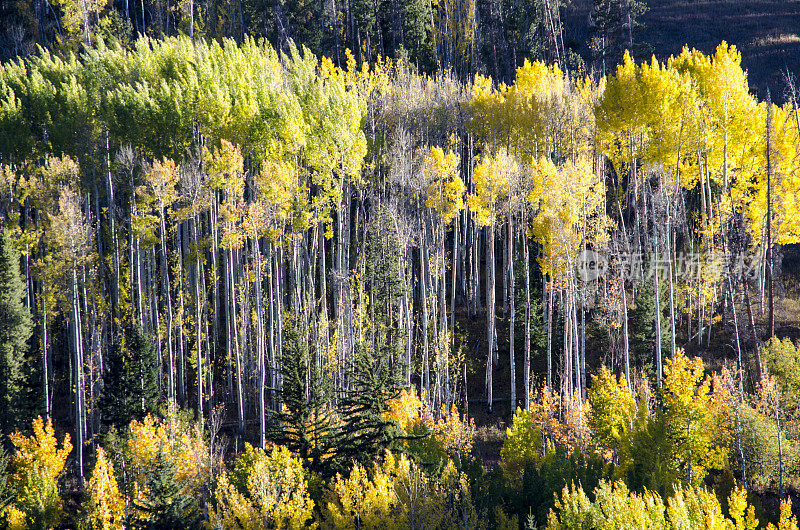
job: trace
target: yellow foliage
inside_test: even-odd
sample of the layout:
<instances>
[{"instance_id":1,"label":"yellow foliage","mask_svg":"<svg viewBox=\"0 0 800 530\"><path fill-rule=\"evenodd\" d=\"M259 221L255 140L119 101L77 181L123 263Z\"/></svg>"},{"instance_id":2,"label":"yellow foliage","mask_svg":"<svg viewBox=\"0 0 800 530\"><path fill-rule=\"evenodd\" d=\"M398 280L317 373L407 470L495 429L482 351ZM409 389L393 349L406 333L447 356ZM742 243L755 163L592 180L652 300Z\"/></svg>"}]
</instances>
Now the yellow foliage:
<instances>
[{"instance_id":1,"label":"yellow foliage","mask_svg":"<svg viewBox=\"0 0 800 530\"><path fill-rule=\"evenodd\" d=\"M201 491L209 474L209 451L202 431L198 424L186 424L173 417L166 421L154 418L149 415L141 422L134 420L129 425L130 437L127 442L130 455L130 475L135 485L135 495L139 498L146 497L148 493L145 486L148 474L152 472L159 457L171 460L175 466L174 481L183 484L182 494L192 495Z\"/></svg>"},{"instance_id":2,"label":"yellow foliage","mask_svg":"<svg viewBox=\"0 0 800 530\"><path fill-rule=\"evenodd\" d=\"M532 422L546 438L552 442L565 448L568 454L576 450L585 450L590 439L590 433L588 421L588 405L577 392L570 395L566 392L563 401L557 391L549 389L543 384L540 388L532 391L529 407Z\"/></svg>"},{"instance_id":3,"label":"yellow foliage","mask_svg":"<svg viewBox=\"0 0 800 530\"><path fill-rule=\"evenodd\" d=\"M449 224L460 212L464 207L463 197L466 190L464 183L458 175L460 156L449 149L446 154L441 147L432 147L425 159L424 173L426 182L430 182L427 192L426 206L435 209L441 216L444 224Z\"/></svg>"},{"instance_id":4,"label":"yellow foliage","mask_svg":"<svg viewBox=\"0 0 800 530\"><path fill-rule=\"evenodd\" d=\"M387 454L383 466L376 465L371 479L366 469L356 464L347 478L337 475L332 486L333 497L327 504L327 520L335 529L358 529L401 528L395 514L396 502L392 474L398 464L392 454ZM406 466L408 461L401 457L401 465Z\"/></svg>"},{"instance_id":5,"label":"yellow foliage","mask_svg":"<svg viewBox=\"0 0 800 530\"><path fill-rule=\"evenodd\" d=\"M354 467L347 479L337 474L330 491L324 523L329 528L346 529L467 528L474 528L478 526L477 516L472 505L466 476L456 470L452 462L448 462L440 479L436 480L428 476L417 466L403 455L396 457L388 451L381 464L376 464L370 474L361 466Z\"/></svg>"},{"instance_id":6,"label":"yellow foliage","mask_svg":"<svg viewBox=\"0 0 800 530\"><path fill-rule=\"evenodd\" d=\"M594 173L589 163L581 160L575 163L568 161L558 169L549 159L541 158L532 166L532 183L528 200L535 215L531 225L531 233L544 248L539 260L542 271L558 277L573 269L575 259L584 241L584 236L601 243L610 222L604 213L605 203L605 192L603 184Z\"/></svg>"},{"instance_id":7,"label":"yellow foliage","mask_svg":"<svg viewBox=\"0 0 800 530\"><path fill-rule=\"evenodd\" d=\"M11 521L19 522L23 513L26 523L40 527L53 527L61 520L63 503L58 491L58 481L72 448L69 434L66 434L59 450L52 421L48 419L46 425L41 416L33 420L33 434L28 438L18 431L9 436L16 450L11 460L11 473L9 477L9 485L15 496L11 509L7 512Z\"/></svg>"},{"instance_id":8,"label":"yellow foliage","mask_svg":"<svg viewBox=\"0 0 800 530\"><path fill-rule=\"evenodd\" d=\"M9 505L3 513L8 530L28 530L25 513L18 509L12 505Z\"/></svg>"},{"instance_id":9,"label":"yellow foliage","mask_svg":"<svg viewBox=\"0 0 800 530\"><path fill-rule=\"evenodd\" d=\"M173 160L166 158L162 161L154 160L150 168L144 174L145 186L136 191L152 204L154 208L161 211L174 203L177 199L177 193L176 188L179 178L179 174L178 167Z\"/></svg>"},{"instance_id":10,"label":"yellow foliage","mask_svg":"<svg viewBox=\"0 0 800 530\"><path fill-rule=\"evenodd\" d=\"M437 415L428 407L424 399L420 398L412 388L401 391L400 396L389 401L387 410L383 415L388 419L396 421L400 427L407 432L411 432L414 426L422 422L446 451L452 454L467 454L471 452L476 430L474 420L459 413L457 407L453 404L448 412L444 403Z\"/></svg>"},{"instance_id":11,"label":"yellow foliage","mask_svg":"<svg viewBox=\"0 0 800 530\"><path fill-rule=\"evenodd\" d=\"M780 502L780 517L777 529L772 523L768 523L767 530L798 530L797 520L792 513L792 503L790 499Z\"/></svg>"},{"instance_id":12,"label":"yellow foliage","mask_svg":"<svg viewBox=\"0 0 800 530\"><path fill-rule=\"evenodd\" d=\"M203 160L210 178L210 185L215 188L223 189L229 197L241 197L244 190L244 160L240 148L224 139L220 141L220 147L210 150L204 145L203 150Z\"/></svg>"},{"instance_id":13,"label":"yellow foliage","mask_svg":"<svg viewBox=\"0 0 800 530\"><path fill-rule=\"evenodd\" d=\"M506 437L501 450L501 466L505 474L513 480L518 481L522 479L522 474L526 465L533 462L538 463L542 447L542 435L540 430L535 426L530 412L517 408L512 420L512 427L506 429Z\"/></svg>"},{"instance_id":14,"label":"yellow foliage","mask_svg":"<svg viewBox=\"0 0 800 530\"><path fill-rule=\"evenodd\" d=\"M627 382L621 375L616 377L604 366L597 375L592 376L592 383L588 391L589 405L588 422L599 445L611 452L617 451L623 442L624 435L630 431L636 410L636 402Z\"/></svg>"},{"instance_id":15,"label":"yellow foliage","mask_svg":"<svg viewBox=\"0 0 800 530\"><path fill-rule=\"evenodd\" d=\"M384 414L387 419L396 421L400 427L407 431L417 422L420 420L424 406L422 401L413 388L402 390L399 396L388 401L387 405L387 409Z\"/></svg>"},{"instance_id":16,"label":"yellow foliage","mask_svg":"<svg viewBox=\"0 0 800 530\"><path fill-rule=\"evenodd\" d=\"M743 488L735 488L731 493L728 499L728 510L730 515L734 522L735 530L757 530L759 521L755 516L755 508L747 503L747 491Z\"/></svg>"},{"instance_id":17,"label":"yellow foliage","mask_svg":"<svg viewBox=\"0 0 800 530\"><path fill-rule=\"evenodd\" d=\"M209 510L210 527L214 528L252 530L268 528L290 529L315 528L317 523L312 523L314 504L309 495L305 471L300 460L291 454L287 448L274 445L268 453L247 443L245 452L236 463L236 472L244 482L245 495L231 483L226 475L221 476L215 492L216 506Z\"/></svg>"},{"instance_id":18,"label":"yellow foliage","mask_svg":"<svg viewBox=\"0 0 800 530\"><path fill-rule=\"evenodd\" d=\"M468 203L470 208L475 214L475 221L480 226L494 226L501 210L512 198L510 194L512 186L518 180L521 173L521 167L518 162L511 157L505 149L499 149L495 155L485 155L473 170L473 180L475 184L475 193L468 196Z\"/></svg>"},{"instance_id":19,"label":"yellow foliage","mask_svg":"<svg viewBox=\"0 0 800 530\"><path fill-rule=\"evenodd\" d=\"M711 393L711 378L704 375L704 366L702 360L698 357L691 359L685 356L682 349L679 349L674 359L667 359L664 364L663 399L667 421L674 444L677 467L684 472L687 482L693 484L701 483L708 467L718 468L723 465L727 456L725 450L715 444L720 411L718 402Z\"/></svg>"},{"instance_id":20,"label":"yellow foliage","mask_svg":"<svg viewBox=\"0 0 800 530\"><path fill-rule=\"evenodd\" d=\"M97 453L97 460L86 490L87 499L84 505L86 526L93 530L99 530L120 529L124 528L123 521L125 513L125 501L119 490L114 471L113 463L108 459L103 448L98 446Z\"/></svg>"}]
</instances>

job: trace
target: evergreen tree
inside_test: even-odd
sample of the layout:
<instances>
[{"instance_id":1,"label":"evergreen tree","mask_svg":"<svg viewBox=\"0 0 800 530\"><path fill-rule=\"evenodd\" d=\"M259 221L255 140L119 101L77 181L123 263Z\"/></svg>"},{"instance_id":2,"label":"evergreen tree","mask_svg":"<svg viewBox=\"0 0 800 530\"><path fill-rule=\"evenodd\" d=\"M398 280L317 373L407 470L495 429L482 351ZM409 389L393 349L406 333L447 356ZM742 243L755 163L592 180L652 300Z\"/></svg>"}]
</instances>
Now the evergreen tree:
<instances>
[{"instance_id":1,"label":"evergreen tree","mask_svg":"<svg viewBox=\"0 0 800 530\"><path fill-rule=\"evenodd\" d=\"M365 281L369 283L369 291L372 295L370 306L370 326L372 338L372 347L384 358L402 359L403 347L406 341L408 333L397 319L399 314L397 307L408 290L404 281L403 249L390 212L384 208L379 208L370 223L366 235L366 274Z\"/></svg>"},{"instance_id":2,"label":"evergreen tree","mask_svg":"<svg viewBox=\"0 0 800 530\"><path fill-rule=\"evenodd\" d=\"M590 17L590 34L591 38L590 49L595 68L599 75L603 76L613 74L616 65L621 62L624 53L627 49L636 56L645 55L635 41L635 36L642 25L637 19L648 10L645 2L638 0L593 0L593 5Z\"/></svg>"},{"instance_id":3,"label":"evergreen tree","mask_svg":"<svg viewBox=\"0 0 800 530\"><path fill-rule=\"evenodd\" d=\"M656 339L655 316L655 306L654 283L651 277L645 279L635 299L635 308L631 310L629 318L630 332L630 344L633 364L638 367L644 369L649 375L655 375L655 343ZM660 320L661 326L661 341L662 355L670 350L670 333L669 318L662 315ZM665 294L666 282L660 280L659 284L661 308L667 307Z\"/></svg>"},{"instance_id":4,"label":"evergreen tree","mask_svg":"<svg viewBox=\"0 0 800 530\"><path fill-rule=\"evenodd\" d=\"M302 459L306 468L320 473L324 476L332 476L336 469L330 459L336 444L329 400L330 385L309 351L307 335L295 319L288 317L284 320L284 340L281 358L281 374L282 384L279 395L282 406L274 415L275 421L269 433L269 438L277 444L285 446Z\"/></svg>"},{"instance_id":5,"label":"evergreen tree","mask_svg":"<svg viewBox=\"0 0 800 530\"><path fill-rule=\"evenodd\" d=\"M21 422L24 411L24 377L25 357L28 351L28 344L32 331L32 322L30 313L23 303L25 296L25 285L20 276L19 255L13 246L8 230L4 229L0 234L0 432L8 434Z\"/></svg>"},{"instance_id":6,"label":"evergreen tree","mask_svg":"<svg viewBox=\"0 0 800 530\"><path fill-rule=\"evenodd\" d=\"M157 384L157 358L151 342L146 336L139 325L127 325L123 331L110 345L102 398L100 404L103 417L106 422L120 429L125 428L132 419L141 421L148 414L156 412L159 394Z\"/></svg>"},{"instance_id":7,"label":"evergreen tree","mask_svg":"<svg viewBox=\"0 0 800 530\"><path fill-rule=\"evenodd\" d=\"M337 430L337 458L341 466L353 462L370 466L401 434L401 429L394 420L387 419L384 414L388 407L387 403L400 395L401 383L399 371L390 369L388 358L379 356L362 341L357 344L353 364L347 372L348 387L342 391L338 403L338 411L341 418L341 424Z\"/></svg>"},{"instance_id":8,"label":"evergreen tree","mask_svg":"<svg viewBox=\"0 0 800 530\"><path fill-rule=\"evenodd\" d=\"M198 499L193 495L185 491L185 478L181 479L177 472L176 461L159 451L153 466L147 475L143 490L148 493L138 502L133 502L138 514L131 522L131 528L145 530L163 530L179 528L191 529L200 527L200 511Z\"/></svg>"},{"instance_id":9,"label":"evergreen tree","mask_svg":"<svg viewBox=\"0 0 800 530\"><path fill-rule=\"evenodd\" d=\"M402 12L404 44L409 53L410 59L420 68L430 68L434 66L431 62L433 52L429 37L431 30L431 2L423 0L404 0Z\"/></svg>"}]
</instances>

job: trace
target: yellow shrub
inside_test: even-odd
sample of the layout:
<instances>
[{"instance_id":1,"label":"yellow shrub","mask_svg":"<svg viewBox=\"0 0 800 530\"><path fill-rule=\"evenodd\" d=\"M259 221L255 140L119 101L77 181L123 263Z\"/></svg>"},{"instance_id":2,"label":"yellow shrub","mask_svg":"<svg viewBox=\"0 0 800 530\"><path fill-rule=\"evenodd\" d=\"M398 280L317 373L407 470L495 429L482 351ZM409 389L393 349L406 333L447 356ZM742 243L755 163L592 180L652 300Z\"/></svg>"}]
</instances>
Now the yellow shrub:
<instances>
[{"instance_id":1,"label":"yellow shrub","mask_svg":"<svg viewBox=\"0 0 800 530\"><path fill-rule=\"evenodd\" d=\"M27 438L18 431L9 436L16 449L11 461L12 472L9 478L9 485L15 496L14 504L6 512L14 524L18 524L23 513L27 525L41 527L53 527L61 520L63 503L58 491L58 480L72 447L69 434L65 434L64 440L59 450L51 420L46 423L39 417L33 421L33 435Z\"/></svg>"},{"instance_id":2,"label":"yellow shrub","mask_svg":"<svg viewBox=\"0 0 800 530\"><path fill-rule=\"evenodd\" d=\"M316 527L316 524L306 525L313 517L314 504L309 495L307 481L301 460L297 458L285 447L273 446L269 452L247 445L245 453L237 460L235 472L239 477L246 495L223 475L220 479L215 492L216 502L216 509L211 509L209 514L212 528L251 530L266 528L295 529Z\"/></svg>"},{"instance_id":3,"label":"yellow shrub","mask_svg":"<svg viewBox=\"0 0 800 530\"><path fill-rule=\"evenodd\" d=\"M97 453L97 460L86 490L87 500L84 507L86 526L94 530L120 529L124 528L123 523L125 504L124 499L119 490L114 471L113 463L108 459L103 448L99 447Z\"/></svg>"}]
</instances>

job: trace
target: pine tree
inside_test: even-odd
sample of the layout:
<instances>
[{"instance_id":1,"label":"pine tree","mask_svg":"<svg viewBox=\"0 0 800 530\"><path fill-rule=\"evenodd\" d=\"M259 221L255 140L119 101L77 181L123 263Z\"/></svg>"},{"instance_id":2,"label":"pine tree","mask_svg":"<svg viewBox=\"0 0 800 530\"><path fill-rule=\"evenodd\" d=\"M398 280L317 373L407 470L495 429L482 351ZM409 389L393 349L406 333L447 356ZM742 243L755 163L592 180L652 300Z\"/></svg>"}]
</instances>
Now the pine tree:
<instances>
[{"instance_id":1,"label":"pine tree","mask_svg":"<svg viewBox=\"0 0 800 530\"><path fill-rule=\"evenodd\" d=\"M157 384L157 360L152 344L139 325L127 325L121 334L110 345L102 398L100 404L103 417L106 422L120 429L125 428L132 419L143 420L146 415L156 412L159 394Z\"/></svg>"},{"instance_id":2,"label":"pine tree","mask_svg":"<svg viewBox=\"0 0 800 530\"><path fill-rule=\"evenodd\" d=\"M21 422L24 411L24 401L23 397L25 356L28 350L28 342L32 332L32 324L30 312L23 303L25 296L25 286L20 276L19 257L11 242L11 236L6 228L0 234L0 432L8 434Z\"/></svg>"}]
</instances>

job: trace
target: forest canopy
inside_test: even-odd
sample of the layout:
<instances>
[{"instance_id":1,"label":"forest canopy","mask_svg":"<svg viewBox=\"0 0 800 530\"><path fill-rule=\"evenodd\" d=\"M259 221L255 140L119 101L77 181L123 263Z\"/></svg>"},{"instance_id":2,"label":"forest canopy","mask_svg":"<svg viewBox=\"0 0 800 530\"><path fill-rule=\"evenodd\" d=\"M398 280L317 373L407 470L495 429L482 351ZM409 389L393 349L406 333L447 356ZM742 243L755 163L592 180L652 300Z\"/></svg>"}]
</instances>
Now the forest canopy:
<instances>
[{"instance_id":1,"label":"forest canopy","mask_svg":"<svg viewBox=\"0 0 800 530\"><path fill-rule=\"evenodd\" d=\"M383 527L391 517L399 527L573 527L634 524L605 521L614 505L637 521L680 529L716 519L720 528L755 528L758 519L796 528L785 494L799 483L798 374L796 274L781 267L800 238L800 119L794 99L781 106L753 96L736 47L722 43L711 56L688 48L666 61L637 62L626 52L610 76L587 75L563 62L523 61L510 79L441 69L426 75L407 58L324 57L290 42L279 50L256 38L207 40L184 35L123 41L96 36L78 52L45 49L2 63L0 82L0 428L9 441L0 493L9 500L2 515L13 528L82 524L88 527ZM495 467L486 442L495 421L502 422ZM778 490L776 505L764 507L757 493Z\"/></svg>"}]
</instances>

